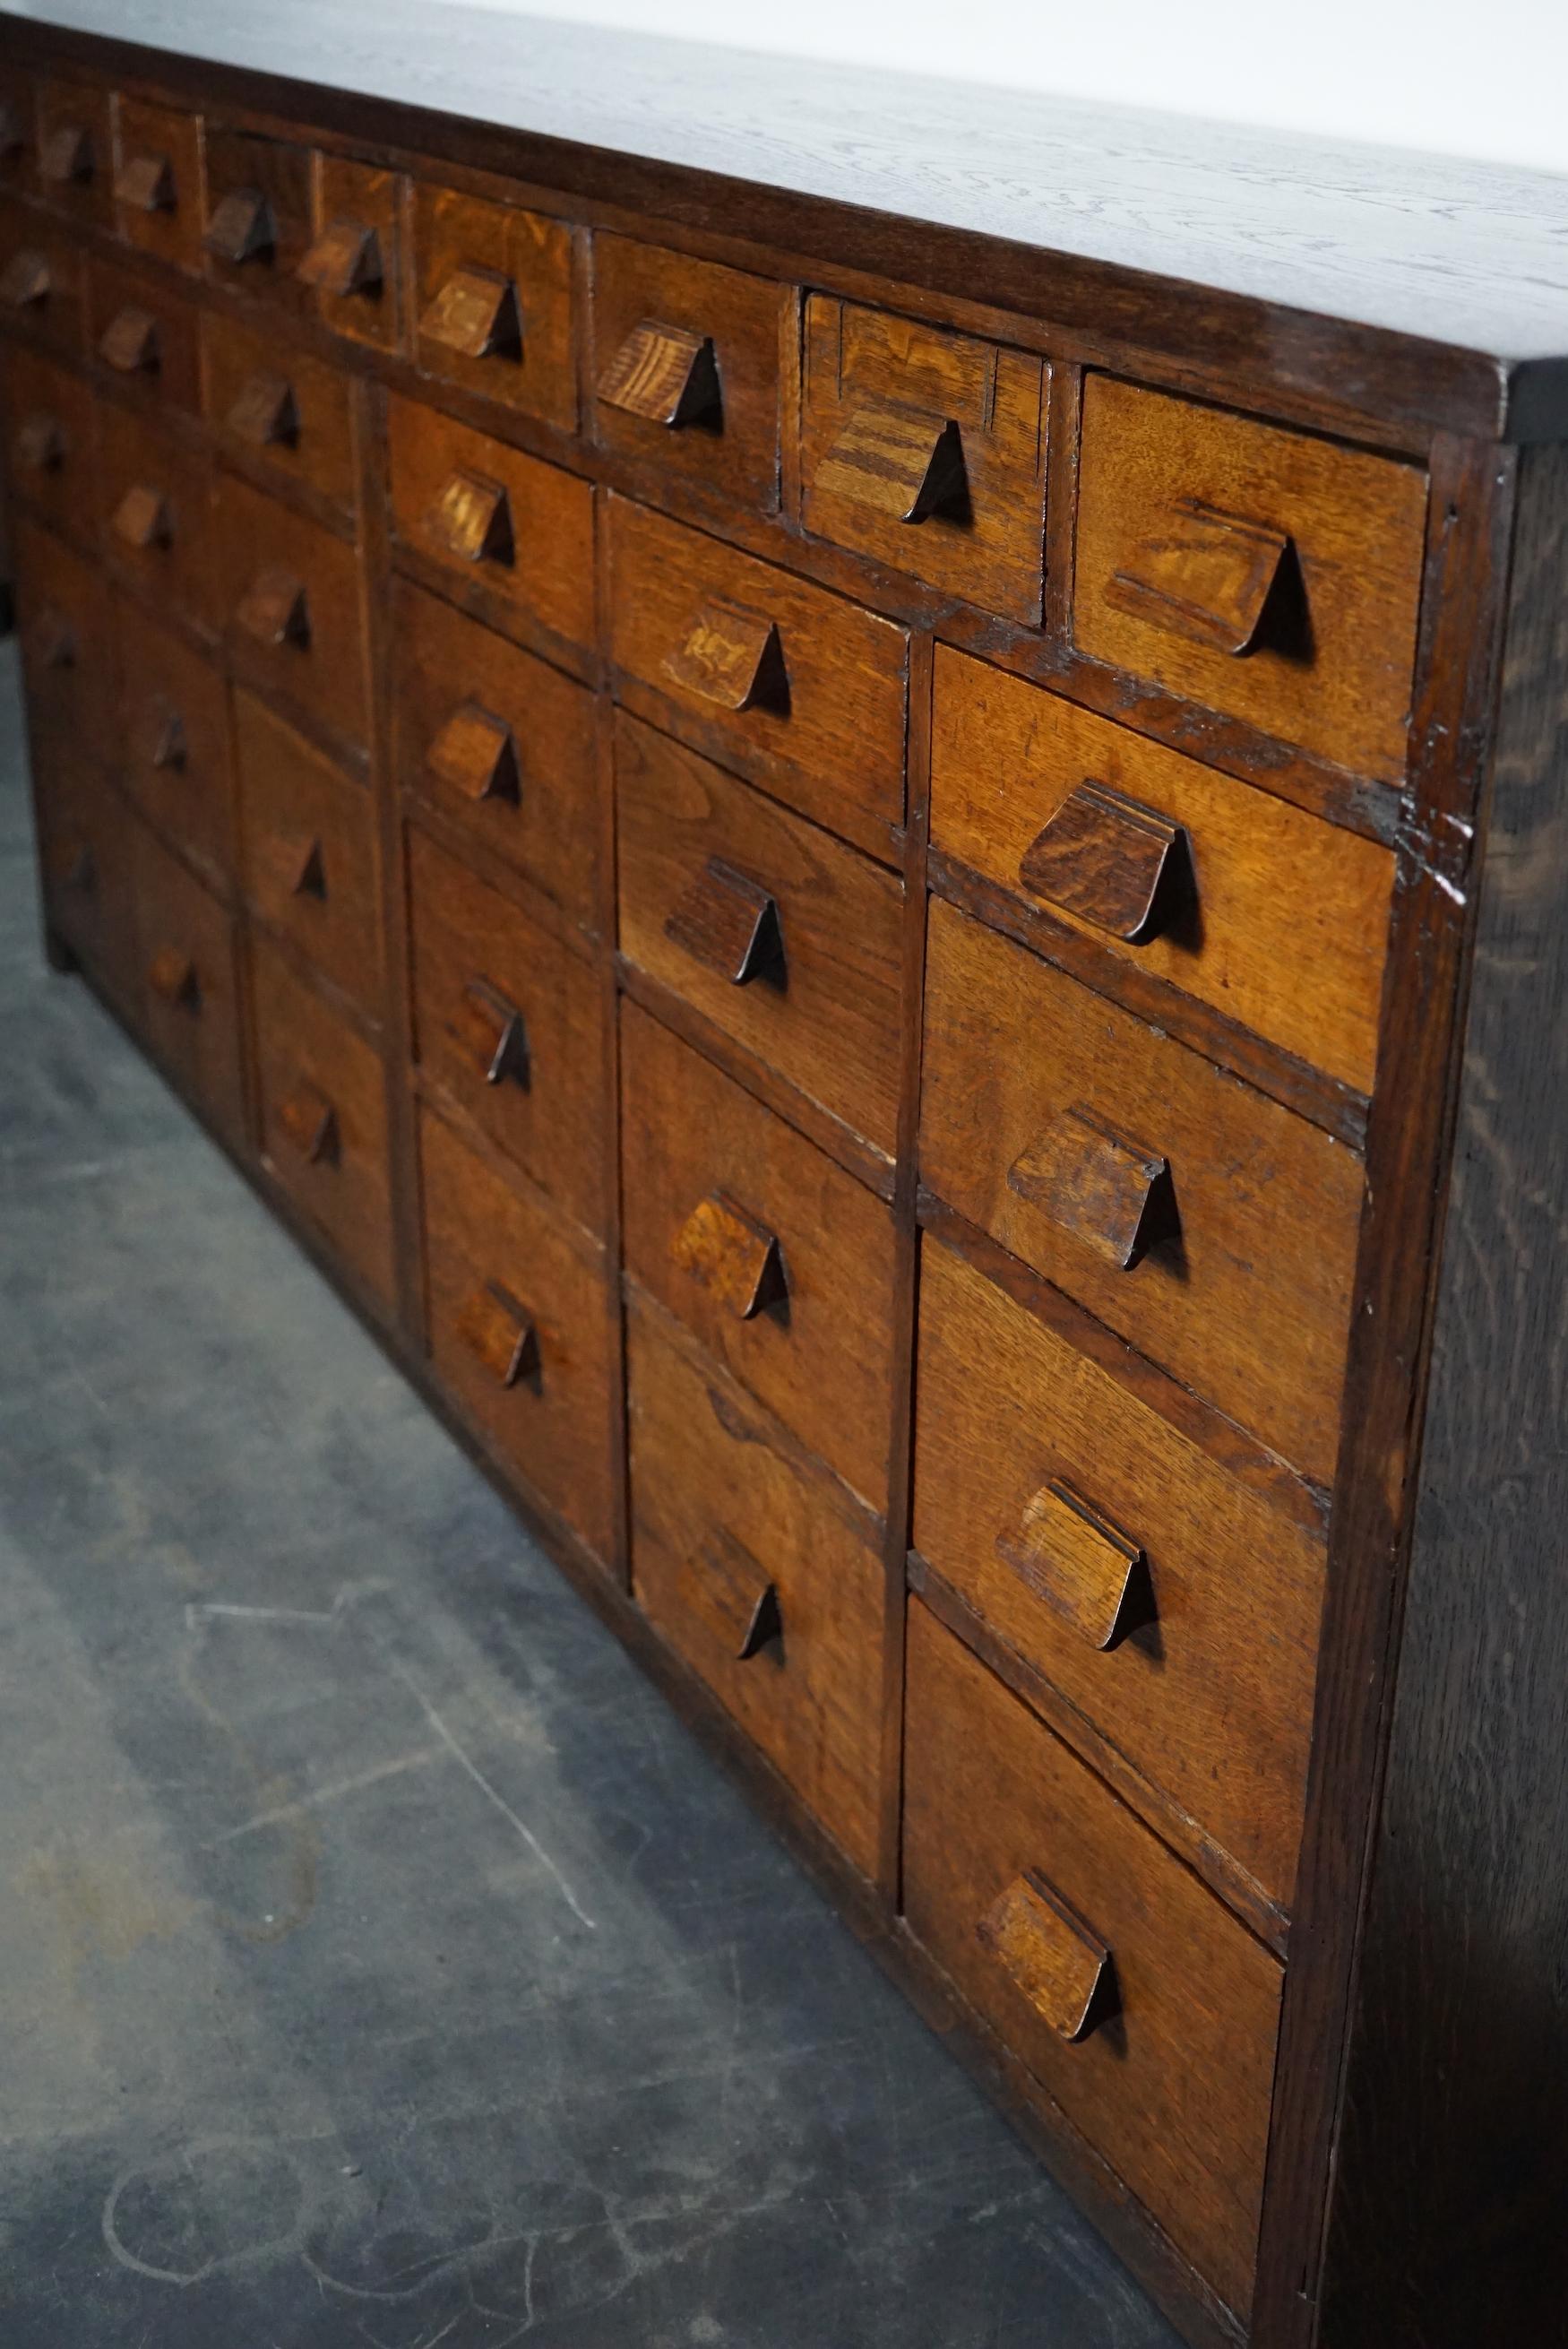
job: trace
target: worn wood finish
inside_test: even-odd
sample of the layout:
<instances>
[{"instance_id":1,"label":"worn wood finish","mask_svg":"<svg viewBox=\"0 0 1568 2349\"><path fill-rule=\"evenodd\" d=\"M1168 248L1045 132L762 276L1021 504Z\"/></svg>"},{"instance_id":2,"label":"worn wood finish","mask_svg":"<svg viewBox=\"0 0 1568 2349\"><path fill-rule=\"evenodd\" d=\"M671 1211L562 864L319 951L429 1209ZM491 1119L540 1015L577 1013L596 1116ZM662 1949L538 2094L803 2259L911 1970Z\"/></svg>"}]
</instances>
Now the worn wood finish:
<instances>
[{"instance_id":1,"label":"worn wood finish","mask_svg":"<svg viewBox=\"0 0 1568 2349\"><path fill-rule=\"evenodd\" d=\"M185 851L219 889L232 883L236 863L235 793L231 756L229 709L222 677L208 660L129 596L120 593L114 605L120 691L119 766L127 792L148 822Z\"/></svg>"},{"instance_id":2,"label":"worn wood finish","mask_svg":"<svg viewBox=\"0 0 1568 2349\"><path fill-rule=\"evenodd\" d=\"M220 549L211 468L207 456L150 417L105 402L99 406L96 482L98 522L108 566L138 590L156 614L186 621L204 636L216 635L221 620ZM228 553L242 555L244 548L230 546Z\"/></svg>"},{"instance_id":3,"label":"worn wood finish","mask_svg":"<svg viewBox=\"0 0 1568 2349\"><path fill-rule=\"evenodd\" d=\"M577 421L569 229L563 222L530 212L479 201L455 191L421 184L414 191L412 231L416 350L422 369L494 402L525 411L566 431Z\"/></svg>"},{"instance_id":4,"label":"worn wood finish","mask_svg":"<svg viewBox=\"0 0 1568 2349\"><path fill-rule=\"evenodd\" d=\"M379 350L397 351L405 341L405 182L401 174L324 152L316 158L315 236L299 268L304 282L315 288L320 317L335 333Z\"/></svg>"},{"instance_id":5,"label":"worn wood finish","mask_svg":"<svg viewBox=\"0 0 1568 2349\"><path fill-rule=\"evenodd\" d=\"M59 228L39 213L6 202L0 212L0 315L14 327L67 356L79 356L84 330L83 300L84 264L80 251Z\"/></svg>"},{"instance_id":6,"label":"worn wood finish","mask_svg":"<svg viewBox=\"0 0 1568 2349\"><path fill-rule=\"evenodd\" d=\"M96 427L93 402L83 378L24 347L7 349L0 394L4 408L8 477L13 497L67 538L91 538L96 528L95 460Z\"/></svg>"},{"instance_id":7,"label":"worn wood finish","mask_svg":"<svg viewBox=\"0 0 1568 2349\"><path fill-rule=\"evenodd\" d=\"M199 117L189 111L120 94L116 109L115 192L118 229L129 243L193 275L202 267L202 200L201 138Z\"/></svg>"},{"instance_id":8,"label":"worn wood finish","mask_svg":"<svg viewBox=\"0 0 1568 2349\"><path fill-rule=\"evenodd\" d=\"M207 313L201 321L202 405L206 419L221 443L279 483L305 487L335 509L352 513L356 494L356 463L350 414L349 383L342 374L291 342L274 327L251 326L226 314Z\"/></svg>"},{"instance_id":9,"label":"worn wood finish","mask_svg":"<svg viewBox=\"0 0 1568 2349\"><path fill-rule=\"evenodd\" d=\"M294 140L259 136L220 126L207 127L204 150L206 197L203 249L208 275L216 282L261 298L281 312L303 313L308 309L313 295L297 274L312 236L311 160L308 146Z\"/></svg>"},{"instance_id":10,"label":"worn wood finish","mask_svg":"<svg viewBox=\"0 0 1568 2349\"><path fill-rule=\"evenodd\" d=\"M371 1018L378 1017L382 1002L378 861L373 805L362 786L352 782L247 690L234 691L233 732L242 841L242 863L245 893L256 912Z\"/></svg>"},{"instance_id":11,"label":"worn wood finish","mask_svg":"<svg viewBox=\"0 0 1568 2349\"><path fill-rule=\"evenodd\" d=\"M130 394L152 406L194 414L200 406L200 365L196 315L183 297L150 274L93 261L87 268L86 328L89 348Z\"/></svg>"},{"instance_id":12,"label":"worn wood finish","mask_svg":"<svg viewBox=\"0 0 1568 2349\"><path fill-rule=\"evenodd\" d=\"M315 719L352 750L364 750L369 723L369 686L366 662L363 583L351 548L316 523L231 475L217 484L214 524L220 549L225 647L236 674Z\"/></svg>"},{"instance_id":13,"label":"worn wood finish","mask_svg":"<svg viewBox=\"0 0 1568 2349\"><path fill-rule=\"evenodd\" d=\"M51 77L39 80L36 95L36 170L38 189L47 204L79 222L106 225L112 214L114 166L111 96L108 90L91 82Z\"/></svg>"}]
</instances>

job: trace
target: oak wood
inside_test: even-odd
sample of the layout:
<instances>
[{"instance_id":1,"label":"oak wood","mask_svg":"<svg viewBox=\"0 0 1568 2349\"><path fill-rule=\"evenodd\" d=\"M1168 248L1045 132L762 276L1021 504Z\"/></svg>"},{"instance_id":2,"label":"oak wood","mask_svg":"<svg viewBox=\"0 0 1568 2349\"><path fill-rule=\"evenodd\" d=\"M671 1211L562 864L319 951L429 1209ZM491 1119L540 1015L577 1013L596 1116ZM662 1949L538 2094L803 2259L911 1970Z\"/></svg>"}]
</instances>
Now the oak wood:
<instances>
[{"instance_id":1,"label":"oak wood","mask_svg":"<svg viewBox=\"0 0 1568 2349\"><path fill-rule=\"evenodd\" d=\"M325 152L317 155L315 209L317 234L301 267L315 288L320 318L335 333L371 347L396 352L407 340L404 233L405 182L401 174Z\"/></svg>"},{"instance_id":2,"label":"oak wood","mask_svg":"<svg viewBox=\"0 0 1568 2349\"><path fill-rule=\"evenodd\" d=\"M352 550L339 539L270 496L225 473L216 485L216 528L221 549L225 648L237 675L290 707L308 712L346 744L362 748L369 722L363 584Z\"/></svg>"},{"instance_id":3,"label":"oak wood","mask_svg":"<svg viewBox=\"0 0 1568 2349\"><path fill-rule=\"evenodd\" d=\"M561 221L420 182L414 189L412 217L415 341L419 366L429 375L459 384L490 401L520 408L569 432L576 424L569 231ZM470 348L454 295L466 271L490 281L495 299L490 326Z\"/></svg>"},{"instance_id":4,"label":"oak wood","mask_svg":"<svg viewBox=\"0 0 1568 2349\"><path fill-rule=\"evenodd\" d=\"M305 484L335 508L351 513L356 493L348 379L273 329L263 332L229 316L208 313L201 321L202 407L208 422L220 440L263 468L265 477L279 483Z\"/></svg>"},{"instance_id":5,"label":"oak wood","mask_svg":"<svg viewBox=\"0 0 1568 2349\"><path fill-rule=\"evenodd\" d=\"M152 418L107 402L99 404L97 481L98 519L108 565L134 586L158 615L182 618L203 635L215 634L222 607L219 574L219 535L211 465L206 457Z\"/></svg>"},{"instance_id":6,"label":"oak wood","mask_svg":"<svg viewBox=\"0 0 1568 2349\"><path fill-rule=\"evenodd\" d=\"M215 282L260 296L282 314L304 312L314 297L296 274L312 236L311 162L308 147L294 140L259 136L211 122L204 132L205 204L203 254L207 274ZM231 218L248 224L238 240L228 233Z\"/></svg>"},{"instance_id":7,"label":"oak wood","mask_svg":"<svg viewBox=\"0 0 1568 2349\"><path fill-rule=\"evenodd\" d=\"M242 869L246 895L266 922L288 936L307 960L375 1019L382 1005L378 859L373 806L363 787L349 781L251 693L238 689L233 696L233 731L242 840Z\"/></svg>"},{"instance_id":8,"label":"oak wood","mask_svg":"<svg viewBox=\"0 0 1568 2349\"><path fill-rule=\"evenodd\" d=\"M231 754L228 698L221 674L183 639L160 625L129 595L117 595L114 609L119 657L120 743L119 769L127 790L144 818L192 857L220 889L232 883L235 868L236 810Z\"/></svg>"}]
</instances>

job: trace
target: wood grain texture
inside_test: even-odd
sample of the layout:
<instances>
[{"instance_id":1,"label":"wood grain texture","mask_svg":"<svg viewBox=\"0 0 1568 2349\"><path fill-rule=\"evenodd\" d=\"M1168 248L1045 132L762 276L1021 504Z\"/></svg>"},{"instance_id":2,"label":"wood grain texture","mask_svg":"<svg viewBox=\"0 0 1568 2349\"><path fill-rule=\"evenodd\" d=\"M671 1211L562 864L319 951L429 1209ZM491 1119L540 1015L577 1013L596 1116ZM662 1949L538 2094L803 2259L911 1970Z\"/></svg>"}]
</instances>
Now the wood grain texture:
<instances>
[{"instance_id":1,"label":"wood grain texture","mask_svg":"<svg viewBox=\"0 0 1568 2349\"><path fill-rule=\"evenodd\" d=\"M569 228L562 222L515 207L485 202L454 191L420 183L413 191L412 219L415 342L421 369L503 406L518 408L568 432L575 429L577 418ZM486 352L469 354L437 332L441 301L464 271L484 272L504 293L508 324Z\"/></svg>"},{"instance_id":2,"label":"wood grain texture","mask_svg":"<svg viewBox=\"0 0 1568 2349\"><path fill-rule=\"evenodd\" d=\"M382 961L379 928L379 865L373 804L363 786L351 782L253 694L237 688L233 696L233 738L240 804L244 889L248 899L267 923L288 937L304 957L374 1019L382 1009Z\"/></svg>"},{"instance_id":3,"label":"wood grain texture","mask_svg":"<svg viewBox=\"0 0 1568 2349\"><path fill-rule=\"evenodd\" d=\"M201 319L202 407L208 422L222 444L262 467L266 477L279 484L305 485L336 509L351 513L356 492L348 379L273 329L250 326L231 316L207 312Z\"/></svg>"},{"instance_id":4,"label":"wood grain texture","mask_svg":"<svg viewBox=\"0 0 1568 2349\"><path fill-rule=\"evenodd\" d=\"M391 351L401 348L406 338L404 219L406 184L401 174L322 152L317 155L315 212L318 242L323 233L346 233L354 251L365 236L371 242L348 279L315 277L317 307L323 323L337 334L372 347Z\"/></svg>"}]
</instances>

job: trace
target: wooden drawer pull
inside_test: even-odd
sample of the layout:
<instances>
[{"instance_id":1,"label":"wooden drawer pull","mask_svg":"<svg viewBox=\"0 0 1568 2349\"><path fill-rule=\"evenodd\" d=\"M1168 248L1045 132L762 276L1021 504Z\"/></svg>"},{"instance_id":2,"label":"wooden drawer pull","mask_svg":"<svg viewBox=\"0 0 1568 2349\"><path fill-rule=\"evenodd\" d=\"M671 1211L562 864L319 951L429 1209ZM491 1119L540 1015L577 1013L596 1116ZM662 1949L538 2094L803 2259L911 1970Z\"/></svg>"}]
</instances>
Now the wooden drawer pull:
<instances>
[{"instance_id":1,"label":"wooden drawer pull","mask_svg":"<svg viewBox=\"0 0 1568 2349\"><path fill-rule=\"evenodd\" d=\"M170 1005L195 1014L199 1013L201 1000L199 974L192 957L173 945L165 945L156 952L148 967L148 983L155 994Z\"/></svg>"},{"instance_id":2,"label":"wooden drawer pull","mask_svg":"<svg viewBox=\"0 0 1568 2349\"><path fill-rule=\"evenodd\" d=\"M710 857L665 923L665 934L670 941L738 987L761 978L782 987L787 968L780 919L776 901L763 886L720 857Z\"/></svg>"},{"instance_id":3,"label":"wooden drawer pull","mask_svg":"<svg viewBox=\"0 0 1568 2349\"><path fill-rule=\"evenodd\" d=\"M1007 1886L975 1927L977 1940L992 1953L1035 2012L1068 2043L1081 2043L1118 2011L1119 2002L1111 1951L1036 1869L1026 1869Z\"/></svg>"},{"instance_id":4,"label":"wooden drawer pull","mask_svg":"<svg viewBox=\"0 0 1568 2349\"><path fill-rule=\"evenodd\" d=\"M170 158L157 152L147 152L127 158L119 174L115 191L118 201L129 209L150 214L176 209L177 198L176 181Z\"/></svg>"},{"instance_id":5,"label":"wooden drawer pull","mask_svg":"<svg viewBox=\"0 0 1568 2349\"><path fill-rule=\"evenodd\" d=\"M508 566L513 559L514 542L509 497L503 486L482 476L459 469L449 477L431 509L427 525L430 532L456 558L472 564L488 562Z\"/></svg>"},{"instance_id":6,"label":"wooden drawer pull","mask_svg":"<svg viewBox=\"0 0 1568 2349\"><path fill-rule=\"evenodd\" d=\"M52 289L51 271L47 257L35 249L21 249L15 254L0 278L0 297L9 306L19 309L39 305L46 300Z\"/></svg>"},{"instance_id":7,"label":"wooden drawer pull","mask_svg":"<svg viewBox=\"0 0 1568 2349\"><path fill-rule=\"evenodd\" d=\"M499 801L516 805L521 799L521 772L512 730L507 722L470 698L459 705L446 720L427 750L426 766L434 778L474 802Z\"/></svg>"},{"instance_id":8,"label":"wooden drawer pull","mask_svg":"<svg viewBox=\"0 0 1568 2349\"><path fill-rule=\"evenodd\" d=\"M288 646L307 650L312 638L307 593L304 583L282 566L265 567L250 585L236 611L239 625L258 642L272 649Z\"/></svg>"},{"instance_id":9,"label":"wooden drawer pull","mask_svg":"<svg viewBox=\"0 0 1568 2349\"><path fill-rule=\"evenodd\" d=\"M13 446L15 461L19 470L38 474L57 471L63 464L67 451L67 435L58 419L42 411L26 419L16 432Z\"/></svg>"},{"instance_id":10,"label":"wooden drawer pull","mask_svg":"<svg viewBox=\"0 0 1568 2349\"><path fill-rule=\"evenodd\" d=\"M336 1112L331 1101L308 1079L301 1079L294 1092L277 1105L277 1123L287 1140L307 1164L337 1166L341 1159L341 1137Z\"/></svg>"},{"instance_id":11,"label":"wooden drawer pull","mask_svg":"<svg viewBox=\"0 0 1568 2349\"><path fill-rule=\"evenodd\" d=\"M765 615L727 599L715 598L702 605L684 643L663 660L664 672L685 690L724 709L737 712L761 706L778 715L789 714L789 680L778 624Z\"/></svg>"},{"instance_id":12,"label":"wooden drawer pull","mask_svg":"<svg viewBox=\"0 0 1568 2349\"><path fill-rule=\"evenodd\" d=\"M1183 828L1154 810L1121 796L1092 780L1085 780L1069 794L1026 850L1019 866L1019 882L1033 895L1130 944L1143 945L1160 935L1175 911L1182 869L1190 867L1190 850Z\"/></svg>"},{"instance_id":13,"label":"wooden drawer pull","mask_svg":"<svg viewBox=\"0 0 1568 2349\"><path fill-rule=\"evenodd\" d=\"M497 357L516 361L523 352L521 320L515 285L510 277L482 267L463 267L444 282L423 313L419 324L420 334L469 359Z\"/></svg>"},{"instance_id":14,"label":"wooden drawer pull","mask_svg":"<svg viewBox=\"0 0 1568 2349\"><path fill-rule=\"evenodd\" d=\"M145 716L135 730L135 739L141 746L145 764L155 771L177 771L184 769L188 754L186 729L181 711L165 696L155 693L145 706Z\"/></svg>"},{"instance_id":15,"label":"wooden drawer pull","mask_svg":"<svg viewBox=\"0 0 1568 2349\"><path fill-rule=\"evenodd\" d=\"M137 305L129 305L119 311L105 329L98 345L99 354L108 365L122 374L158 373L160 362L158 319L150 312Z\"/></svg>"},{"instance_id":16,"label":"wooden drawer pull","mask_svg":"<svg viewBox=\"0 0 1568 2349\"><path fill-rule=\"evenodd\" d=\"M751 1661L783 1636L782 1614L776 1585L742 1543L727 1530L721 1530L687 1558L676 1580L680 1599L721 1639L738 1661Z\"/></svg>"},{"instance_id":17,"label":"wooden drawer pull","mask_svg":"<svg viewBox=\"0 0 1568 2349\"><path fill-rule=\"evenodd\" d=\"M1132 1270L1151 1249L1178 1234L1179 1225L1169 1163L1163 1156L1116 1133L1085 1104L1062 1112L1016 1159L1007 1173L1008 1186L1015 1194L1043 1211L1103 1258L1122 1270Z\"/></svg>"},{"instance_id":18,"label":"wooden drawer pull","mask_svg":"<svg viewBox=\"0 0 1568 2349\"><path fill-rule=\"evenodd\" d=\"M75 625L65 614L51 608L41 613L28 632L26 641L28 653L38 667L53 670L74 668L77 664L78 646Z\"/></svg>"},{"instance_id":19,"label":"wooden drawer pull","mask_svg":"<svg viewBox=\"0 0 1568 2349\"><path fill-rule=\"evenodd\" d=\"M288 893L294 897L308 897L325 904L328 895L327 882L323 844L318 837L300 838L296 836L277 843L278 862L285 878Z\"/></svg>"},{"instance_id":20,"label":"wooden drawer pull","mask_svg":"<svg viewBox=\"0 0 1568 2349\"><path fill-rule=\"evenodd\" d=\"M227 429L238 438L257 448L296 445L300 436L300 417L293 386L283 374L263 370L249 376L229 409L226 419Z\"/></svg>"},{"instance_id":21,"label":"wooden drawer pull","mask_svg":"<svg viewBox=\"0 0 1568 2349\"><path fill-rule=\"evenodd\" d=\"M722 417L721 389L713 340L685 329L645 319L632 329L599 378L598 397L608 405L676 430L697 422L715 423Z\"/></svg>"},{"instance_id":22,"label":"wooden drawer pull","mask_svg":"<svg viewBox=\"0 0 1568 2349\"><path fill-rule=\"evenodd\" d=\"M1270 599L1286 583L1289 534L1256 522L1228 514L1196 501L1183 501L1169 512L1164 526L1144 537L1128 564L1112 574L1104 593L1112 605L1171 633L1235 657L1245 656L1257 645Z\"/></svg>"},{"instance_id":23,"label":"wooden drawer pull","mask_svg":"<svg viewBox=\"0 0 1568 2349\"><path fill-rule=\"evenodd\" d=\"M148 484L133 484L124 494L113 516L113 527L118 536L128 545L142 551L170 546L173 539L173 521L167 501L160 491Z\"/></svg>"},{"instance_id":24,"label":"wooden drawer pull","mask_svg":"<svg viewBox=\"0 0 1568 2349\"><path fill-rule=\"evenodd\" d=\"M959 519L967 512L968 492L961 434L956 421L894 403L857 409L818 470L815 488L915 525L939 512Z\"/></svg>"},{"instance_id":25,"label":"wooden drawer pull","mask_svg":"<svg viewBox=\"0 0 1568 2349\"><path fill-rule=\"evenodd\" d=\"M91 137L84 125L62 124L46 136L40 146L38 166L41 178L54 184L83 183L90 181L94 174L95 161Z\"/></svg>"},{"instance_id":26,"label":"wooden drawer pull","mask_svg":"<svg viewBox=\"0 0 1568 2349\"><path fill-rule=\"evenodd\" d=\"M995 1550L1035 1594L1052 1605L1096 1650L1110 1651L1132 1631L1153 1620L1153 1592L1145 1552L1064 1478L1053 1478L1026 1503L1020 1526L997 1537Z\"/></svg>"},{"instance_id":27,"label":"wooden drawer pull","mask_svg":"<svg viewBox=\"0 0 1568 2349\"><path fill-rule=\"evenodd\" d=\"M487 980L480 977L467 982L458 1013L457 1029L468 1043L473 1061L487 1083L496 1086L510 1080L524 1091L531 1089L531 1058L525 1021L521 1011Z\"/></svg>"},{"instance_id":28,"label":"wooden drawer pull","mask_svg":"<svg viewBox=\"0 0 1568 2349\"><path fill-rule=\"evenodd\" d=\"M504 1390L524 1381L537 1388L542 1367L535 1318L498 1281L487 1280L470 1296L459 1312L456 1325L458 1336Z\"/></svg>"},{"instance_id":29,"label":"wooden drawer pull","mask_svg":"<svg viewBox=\"0 0 1568 2349\"><path fill-rule=\"evenodd\" d=\"M750 1216L725 1192L716 1192L700 1202L670 1244L672 1260L742 1319L751 1319L769 1308L785 1302L789 1292L783 1256L777 1236Z\"/></svg>"},{"instance_id":30,"label":"wooden drawer pull","mask_svg":"<svg viewBox=\"0 0 1568 2349\"><path fill-rule=\"evenodd\" d=\"M270 260L275 253L276 229L271 204L263 191L242 187L226 192L212 212L203 240L206 250L234 266L258 260Z\"/></svg>"},{"instance_id":31,"label":"wooden drawer pull","mask_svg":"<svg viewBox=\"0 0 1568 2349\"><path fill-rule=\"evenodd\" d=\"M384 269L379 239L374 227L346 217L333 222L321 232L298 265L297 275L302 282L335 298L379 294L384 283Z\"/></svg>"}]
</instances>

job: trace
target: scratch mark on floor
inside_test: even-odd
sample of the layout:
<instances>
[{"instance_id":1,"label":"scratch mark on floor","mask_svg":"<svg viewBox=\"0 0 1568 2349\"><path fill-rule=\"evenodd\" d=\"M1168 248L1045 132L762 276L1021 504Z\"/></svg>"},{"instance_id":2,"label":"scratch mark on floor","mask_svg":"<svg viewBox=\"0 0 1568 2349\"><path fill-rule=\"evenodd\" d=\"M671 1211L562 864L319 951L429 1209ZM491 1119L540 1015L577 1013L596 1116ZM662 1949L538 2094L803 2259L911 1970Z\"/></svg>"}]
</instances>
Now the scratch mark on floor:
<instances>
[{"instance_id":1,"label":"scratch mark on floor","mask_svg":"<svg viewBox=\"0 0 1568 2349\"><path fill-rule=\"evenodd\" d=\"M209 1850L218 1849L250 1835L289 1821L314 1809L327 1806L359 1791L439 1759L444 1748L431 1744L272 1807L223 1832L206 1846Z\"/></svg>"},{"instance_id":2,"label":"scratch mark on floor","mask_svg":"<svg viewBox=\"0 0 1568 2349\"><path fill-rule=\"evenodd\" d=\"M329 1610L321 1610L211 1601L188 1601L185 1610L187 1628L195 1632L203 1621L214 1619L266 1623L298 1623L327 1628L336 1623L358 1599L383 1590L388 1586L379 1580L345 1585L337 1593Z\"/></svg>"}]
</instances>

